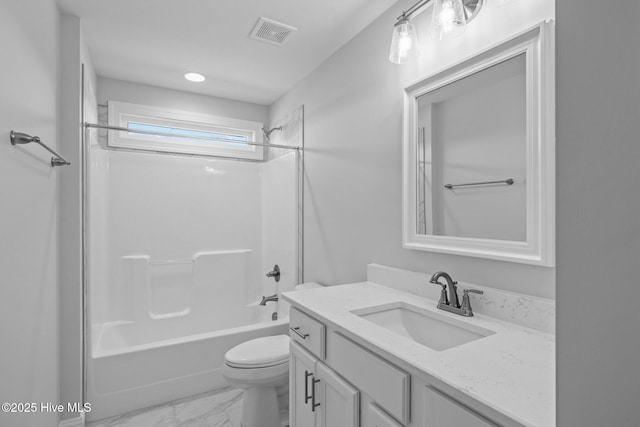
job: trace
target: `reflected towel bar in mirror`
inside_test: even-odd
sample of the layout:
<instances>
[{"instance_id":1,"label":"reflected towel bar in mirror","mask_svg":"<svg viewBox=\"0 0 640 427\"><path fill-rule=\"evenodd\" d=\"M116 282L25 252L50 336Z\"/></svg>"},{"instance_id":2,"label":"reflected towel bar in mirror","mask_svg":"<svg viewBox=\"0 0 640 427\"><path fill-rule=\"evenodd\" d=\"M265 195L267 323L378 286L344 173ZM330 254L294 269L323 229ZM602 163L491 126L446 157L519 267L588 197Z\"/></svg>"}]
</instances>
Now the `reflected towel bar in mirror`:
<instances>
[{"instance_id":1,"label":"reflected towel bar in mirror","mask_svg":"<svg viewBox=\"0 0 640 427\"><path fill-rule=\"evenodd\" d=\"M514 180L510 178L510 179L494 181L477 182L473 183L455 184L445 184L444 187L448 189L452 189L456 187L471 186L487 185L496 184L501 184L512 185L514 182Z\"/></svg>"},{"instance_id":2,"label":"reflected towel bar in mirror","mask_svg":"<svg viewBox=\"0 0 640 427\"><path fill-rule=\"evenodd\" d=\"M60 155L41 141L39 137L35 136L31 136L24 133L16 132L12 130L10 133L10 140L12 145L21 144L25 144L29 143L34 142L40 145L55 156L51 158L51 166L53 167L57 166L70 165L70 162L65 159Z\"/></svg>"}]
</instances>

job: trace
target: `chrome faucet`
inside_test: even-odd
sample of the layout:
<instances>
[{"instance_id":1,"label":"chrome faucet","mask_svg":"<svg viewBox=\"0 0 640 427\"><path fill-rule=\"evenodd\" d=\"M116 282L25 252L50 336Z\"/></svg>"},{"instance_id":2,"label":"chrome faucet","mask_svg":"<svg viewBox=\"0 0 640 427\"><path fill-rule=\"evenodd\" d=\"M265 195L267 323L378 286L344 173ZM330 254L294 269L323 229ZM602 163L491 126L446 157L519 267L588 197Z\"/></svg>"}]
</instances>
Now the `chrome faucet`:
<instances>
[{"instance_id":1,"label":"chrome faucet","mask_svg":"<svg viewBox=\"0 0 640 427\"><path fill-rule=\"evenodd\" d=\"M269 296L262 296L262 299L259 305L264 306L266 306L266 303L269 302L277 302L278 300L278 295L276 294Z\"/></svg>"},{"instance_id":2,"label":"chrome faucet","mask_svg":"<svg viewBox=\"0 0 640 427\"><path fill-rule=\"evenodd\" d=\"M449 274L440 270L431 276L430 283L442 286L441 295L436 308L467 317L473 316L473 312L470 303L469 292L483 294L483 291L472 289L463 289L463 295L462 304L459 303L457 291L457 281L453 280ZM446 280L446 285L439 282L440 277L442 277Z\"/></svg>"},{"instance_id":3,"label":"chrome faucet","mask_svg":"<svg viewBox=\"0 0 640 427\"><path fill-rule=\"evenodd\" d=\"M442 286L441 298L439 302L439 306L441 302L446 305L457 308L461 307L458 301L457 288L457 281L454 281L449 274L443 271L439 271L432 275L429 283L436 284ZM438 281L442 276L447 283L446 285L442 284ZM448 290L449 297L447 300L447 286Z\"/></svg>"}]
</instances>

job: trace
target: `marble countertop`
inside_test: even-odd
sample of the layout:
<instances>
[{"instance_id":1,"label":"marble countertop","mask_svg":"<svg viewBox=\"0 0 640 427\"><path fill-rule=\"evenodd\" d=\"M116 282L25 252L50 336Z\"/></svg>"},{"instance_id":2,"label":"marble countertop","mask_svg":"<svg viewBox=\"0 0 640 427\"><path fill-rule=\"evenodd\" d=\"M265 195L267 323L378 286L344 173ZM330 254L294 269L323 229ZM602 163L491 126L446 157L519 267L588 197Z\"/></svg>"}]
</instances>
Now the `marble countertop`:
<instances>
[{"instance_id":1,"label":"marble countertop","mask_svg":"<svg viewBox=\"0 0 640 427\"><path fill-rule=\"evenodd\" d=\"M555 336L483 315L467 318L435 309L437 302L384 286L369 282L364 282L330 287L289 292L282 294L285 300L342 333L368 345L390 361L408 365L416 370L445 383L456 390L526 426L550 427L555 425ZM495 331L495 334L443 351L436 351L383 328L356 315L350 311L397 302L402 302L435 312L439 315Z\"/></svg>"}]
</instances>

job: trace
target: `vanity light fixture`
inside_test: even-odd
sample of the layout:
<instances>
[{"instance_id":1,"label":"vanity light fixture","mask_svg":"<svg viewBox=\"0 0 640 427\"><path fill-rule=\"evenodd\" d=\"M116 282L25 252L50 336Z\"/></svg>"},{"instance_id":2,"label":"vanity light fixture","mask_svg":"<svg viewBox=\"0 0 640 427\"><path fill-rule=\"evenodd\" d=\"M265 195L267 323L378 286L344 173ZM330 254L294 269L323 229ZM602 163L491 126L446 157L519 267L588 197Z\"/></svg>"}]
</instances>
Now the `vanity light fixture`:
<instances>
[{"instance_id":1,"label":"vanity light fixture","mask_svg":"<svg viewBox=\"0 0 640 427\"><path fill-rule=\"evenodd\" d=\"M399 64L404 64L416 58L419 54L417 33L415 27L410 23L408 18L403 13L394 26L390 51L389 59L392 63Z\"/></svg>"},{"instance_id":2,"label":"vanity light fixture","mask_svg":"<svg viewBox=\"0 0 640 427\"><path fill-rule=\"evenodd\" d=\"M432 19L431 34L435 39L440 40L461 35L466 30L466 24L474 18L484 4L484 0L421 0L399 15L395 24L392 37L389 59L394 64L404 64L418 57L419 52L417 32L414 26L410 23L410 19L429 5L434 4Z\"/></svg>"},{"instance_id":3,"label":"vanity light fixture","mask_svg":"<svg viewBox=\"0 0 640 427\"><path fill-rule=\"evenodd\" d=\"M206 80L205 76L199 73L193 72L189 72L184 75L185 79L189 81L198 83L202 82Z\"/></svg>"}]
</instances>

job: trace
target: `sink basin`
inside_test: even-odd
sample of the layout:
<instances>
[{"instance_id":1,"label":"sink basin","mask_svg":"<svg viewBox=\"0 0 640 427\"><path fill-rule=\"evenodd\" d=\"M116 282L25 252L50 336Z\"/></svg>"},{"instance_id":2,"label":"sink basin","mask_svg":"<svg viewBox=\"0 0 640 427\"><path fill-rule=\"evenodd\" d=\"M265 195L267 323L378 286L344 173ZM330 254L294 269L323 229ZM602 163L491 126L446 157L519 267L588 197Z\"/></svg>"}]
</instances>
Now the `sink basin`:
<instances>
[{"instance_id":1,"label":"sink basin","mask_svg":"<svg viewBox=\"0 0 640 427\"><path fill-rule=\"evenodd\" d=\"M369 307L352 311L352 313L364 319L411 340L437 351L442 351L486 337L496 332L470 324L427 310L401 302Z\"/></svg>"}]
</instances>

